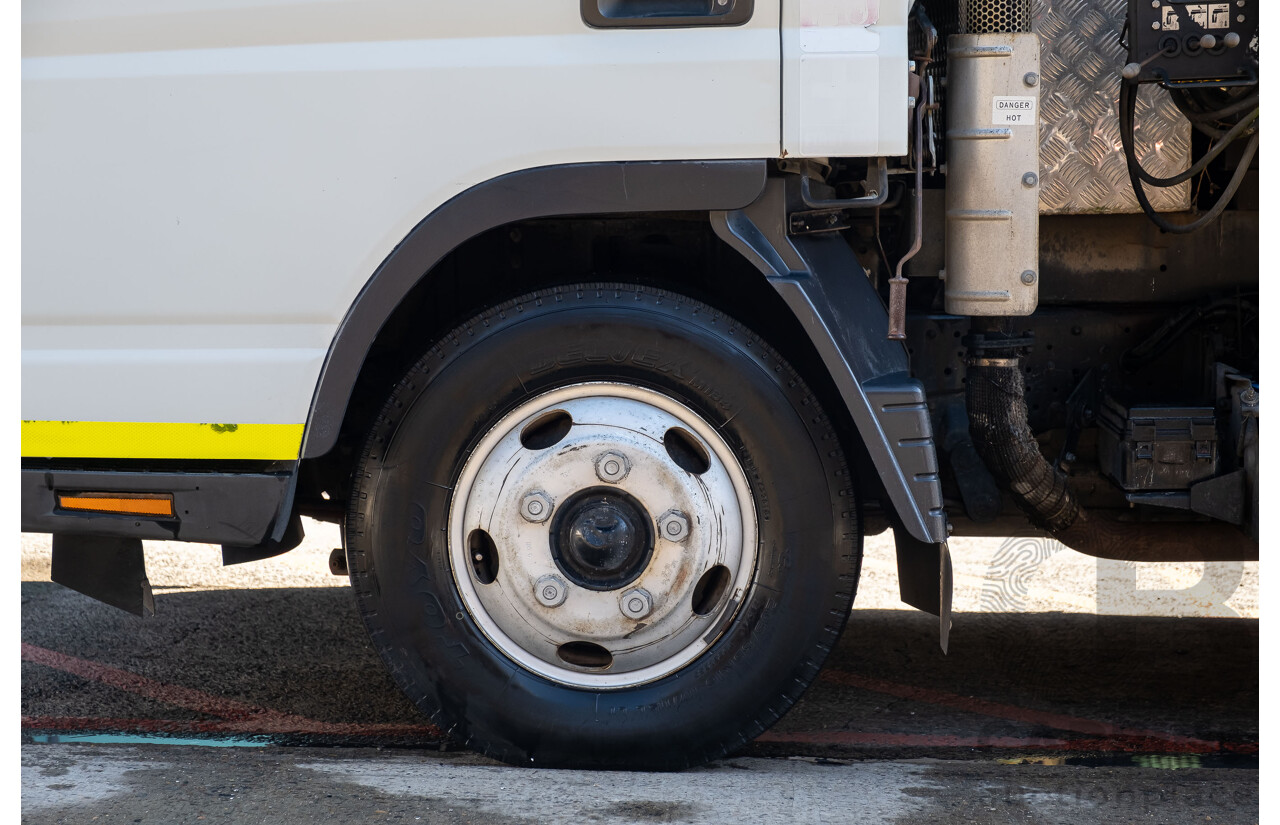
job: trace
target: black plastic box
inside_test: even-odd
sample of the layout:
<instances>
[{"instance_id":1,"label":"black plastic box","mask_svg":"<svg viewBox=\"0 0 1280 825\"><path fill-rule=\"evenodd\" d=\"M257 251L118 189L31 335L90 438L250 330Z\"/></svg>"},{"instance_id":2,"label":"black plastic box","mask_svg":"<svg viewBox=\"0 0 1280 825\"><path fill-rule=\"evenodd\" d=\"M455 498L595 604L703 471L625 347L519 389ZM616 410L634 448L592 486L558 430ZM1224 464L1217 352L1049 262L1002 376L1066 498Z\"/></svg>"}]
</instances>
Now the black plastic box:
<instances>
[{"instance_id":1,"label":"black plastic box","mask_svg":"<svg viewBox=\"0 0 1280 825\"><path fill-rule=\"evenodd\" d=\"M1186 491L1196 482L1216 476L1218 470L1218 440L1215 413L1213 407L1179 407L1152 405L1127 407L1113 399L1105 398L1099 412L1098 457L1101 470L1127 491Z\"/></svg>"}]
</instances>

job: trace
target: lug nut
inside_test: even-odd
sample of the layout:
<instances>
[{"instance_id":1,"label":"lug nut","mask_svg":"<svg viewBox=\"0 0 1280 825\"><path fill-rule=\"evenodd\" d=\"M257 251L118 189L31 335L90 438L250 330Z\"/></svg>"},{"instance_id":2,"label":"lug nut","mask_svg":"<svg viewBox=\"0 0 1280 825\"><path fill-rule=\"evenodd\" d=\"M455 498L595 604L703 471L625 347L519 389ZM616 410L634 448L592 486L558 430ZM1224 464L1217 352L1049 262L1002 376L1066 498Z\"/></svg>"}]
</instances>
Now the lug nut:
<instances>
[{"instance_id":1,"label":"lug nut","mask_svg":"<svg viewBox=\"0 0 1280 825\"><path fill-rule=\"evenodd\" d=\"M534 587L534 594L539 603L546 607L553 608L563 604L567 597L567 588L563 580L554 575L545 575L536 580Z\"/></svg>"},{"instance_id":2,"label":"lug nut","mask_svg":"<svg viewBox=\"0 0 1280 825\"><path fill-rule=\"evenodd\" d=\"M687 518L682 512L675 510L670 510L661 517L658 524L660 535L669 540L678 542L683 540L689 535L689 523Z\"/></svg>"},{"instance_id":3,"label":"lug nut","mask_svg":"<svg viewBox=\"0 0 1280 825\"><path fill-rule=\"evenodd\" d=\"M596 460L595 465L597 476L603 481L616 484L623 480L632 468L626 456L616 451L609 451L601 454Z\"/></svg>"},{"instance_id":4,"label":"lug nut","mask_svg":"<svg viewBox=\"0 0 1280 825\"><path fill-rule=\"evenodd\" d=\"M634 620L643 619L652 612L652 598L648 592L640 587L623 592L619 602L621 612L627 617Z\"/></svg>"},{"instance_id":5,"label":"lug nut","mask_svg":"<svg viewBox=\"0 0 1280 825\"><path fill-rule=\"evenodd\" d=\"M553 507L551 500L544 493L535 491L526 495L520 504L520 515L529 522L538 523L544 522L550 517Z\"/></svg>"}]
</instances>

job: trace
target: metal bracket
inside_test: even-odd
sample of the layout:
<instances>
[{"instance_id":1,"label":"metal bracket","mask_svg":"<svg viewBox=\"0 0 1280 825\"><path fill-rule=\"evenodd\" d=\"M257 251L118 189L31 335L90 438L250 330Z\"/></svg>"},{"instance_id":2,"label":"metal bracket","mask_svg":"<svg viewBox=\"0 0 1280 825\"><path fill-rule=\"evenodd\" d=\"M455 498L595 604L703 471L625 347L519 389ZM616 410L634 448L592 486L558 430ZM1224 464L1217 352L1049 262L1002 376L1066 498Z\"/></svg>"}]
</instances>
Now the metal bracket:
<instances>
[{"instance_id":1,"label":"metal bracket","mask_svg":"<svg viewBox=\"0 0 1280 825\"><path fill-rule=\"evenodd\" d=\"M788 217L788 232L792 235L799 235L823 232L834 232L850 228L849 216L841 211L831 211L815 210L791 213Z\"/></svg>"},{"instance_id":2,"label":"metal bracket","mask_svg":"<svg viewBox=\"0 0 1280 825\"><path fill-rule=\"evenodd\" d=\"M803 203L812 209L831 209L872 208L881 206L886 202L888 193L888 180L887 161L883 158L876 158L874 169L876 179L872 180L872 169L868 169L868 178L863 184L866 195L858 197L842 199L838 198L826 199L817 198L812 195L810 180L807 175L800 175L800 197Z\"/></svg>"}]
</instances>

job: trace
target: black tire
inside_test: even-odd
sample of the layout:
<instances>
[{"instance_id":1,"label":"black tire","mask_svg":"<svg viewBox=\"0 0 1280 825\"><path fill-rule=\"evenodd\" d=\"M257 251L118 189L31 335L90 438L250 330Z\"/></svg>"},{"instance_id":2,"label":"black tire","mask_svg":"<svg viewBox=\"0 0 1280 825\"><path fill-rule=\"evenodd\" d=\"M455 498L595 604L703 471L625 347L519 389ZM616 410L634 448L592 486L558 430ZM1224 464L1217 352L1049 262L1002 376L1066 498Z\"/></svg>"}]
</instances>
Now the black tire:
<instances>
[{"instance_id":1,"label":"black tire","mask_svg":"<svg viewBox=\"0 0 1280 825\"><path fill-rule=\"evenodd\" d=\"M757 336L721 312L677 294L633 285L593 284L544 290L498 306L469 321L437 344L399 381L372 428L355 473L345 532L351 580L371 639L402 690L437 726L471 749L513 765L674 770L718 758L743 746L780 718L814 679L846 622L862 560L860 523L843 451L830 421L797 373ZM594 379L644 386L678 400L713 425L740 462L754 497L759 539L752 585L718 640L682 669L656 681L620 689L583 689L553 682L517 665L487 639L469 613L453 577L447 544L451 491L472 451L493 424L526 400L547 390Z\"/></svg>"}]
</instances>

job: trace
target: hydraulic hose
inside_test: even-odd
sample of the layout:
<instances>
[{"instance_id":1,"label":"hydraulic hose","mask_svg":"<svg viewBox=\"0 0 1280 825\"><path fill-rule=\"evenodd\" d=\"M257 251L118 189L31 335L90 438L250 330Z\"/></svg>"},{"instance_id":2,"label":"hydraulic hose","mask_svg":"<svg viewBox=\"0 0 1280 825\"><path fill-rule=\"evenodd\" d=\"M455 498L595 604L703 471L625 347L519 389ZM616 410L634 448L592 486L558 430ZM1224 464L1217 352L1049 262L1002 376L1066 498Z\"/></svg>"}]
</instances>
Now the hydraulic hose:
<instances>
[{"instance_id":1,"label":"hydraulic hose","mask_svg":"<svg viewBox=\"0 0 1280 825\"><path fill-rule=\"evenodd\" d=\"M1217 218L1226 208L1238 189L1258 149L1259 141L1257 132L1252 136L1232 177L1225 189L1211 209L1199 218L1186 224L1178 224L1168 221L1156 212L1145 195L1142 180L1150 177L1141 168L1134 151L1134 120L1137 92L1134 84L1122 83L1119 103L1120 135L1132 188L1141 207L1148 218L1163 230L1173 234L1186 234L1204 227ZM1226 145L1244 132L1243 125L1256 117L1256 112L1249 118L1244 119L1227 134L1236 133L1229 141L1225 134L1216 148L1220 152ZM1171 185L1164 183L1156 185Z\"/></svg>"}]
</instances>

